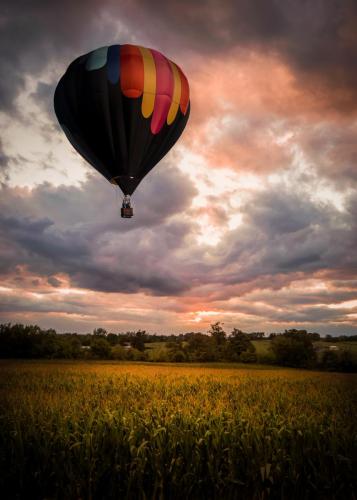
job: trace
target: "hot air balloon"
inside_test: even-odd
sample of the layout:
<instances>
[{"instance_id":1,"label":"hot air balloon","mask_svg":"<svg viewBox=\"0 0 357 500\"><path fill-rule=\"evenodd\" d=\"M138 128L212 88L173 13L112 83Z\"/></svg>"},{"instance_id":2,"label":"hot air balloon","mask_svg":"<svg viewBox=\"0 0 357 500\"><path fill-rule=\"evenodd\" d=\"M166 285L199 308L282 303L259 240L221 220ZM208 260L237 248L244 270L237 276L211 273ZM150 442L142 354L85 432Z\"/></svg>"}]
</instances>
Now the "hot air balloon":
<instances>
[{"instance_id":1,"label":"hot air balloon","mask_svg":"<svg viewBox=\"0 0 357 500\"><path fill-rule=\"evenodd\" d=\"M141 181L148 173L168 152L176 142L182 133L189 117L190 109L188 81L180 67L156 50L133 45L126 44L108 46L99 48L74 60L58 83L54 97L54 107L59 123L72 145L86 160L110 182L118 186L122 190L124 197L121 213L122 217L128 218L133 215L130 197Z\"/></svg>"}]
</instances>

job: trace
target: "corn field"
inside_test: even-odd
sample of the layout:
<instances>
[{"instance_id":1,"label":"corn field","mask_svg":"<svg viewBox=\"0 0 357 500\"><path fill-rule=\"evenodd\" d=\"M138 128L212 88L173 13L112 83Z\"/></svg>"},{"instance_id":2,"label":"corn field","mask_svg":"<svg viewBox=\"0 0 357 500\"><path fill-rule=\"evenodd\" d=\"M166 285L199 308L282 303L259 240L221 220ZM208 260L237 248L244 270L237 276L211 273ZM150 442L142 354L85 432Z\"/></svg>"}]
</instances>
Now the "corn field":
<instances>
[{"instance_id":1,"label":"corn field","mask_svg":"<svg viewBox=\"0 0 357 500\"><path fill-rule=\"evenodd\" d=\"M227 366L213 367L117 363L32 362L4 361L0 364L0 489L2 498L17 499L243 499L356 499L357 433L357 376L282 369L258 369Z\"/></svg>"}]
</instances>

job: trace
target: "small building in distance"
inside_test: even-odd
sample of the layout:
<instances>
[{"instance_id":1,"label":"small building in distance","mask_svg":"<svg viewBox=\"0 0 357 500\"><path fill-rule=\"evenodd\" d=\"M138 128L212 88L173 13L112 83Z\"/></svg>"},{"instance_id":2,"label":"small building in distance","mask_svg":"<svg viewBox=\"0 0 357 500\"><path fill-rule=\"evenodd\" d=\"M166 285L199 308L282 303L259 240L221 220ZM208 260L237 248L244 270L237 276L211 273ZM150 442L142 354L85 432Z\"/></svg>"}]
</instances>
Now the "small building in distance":
<instances>
[{"instance_id":1,"label":"small building in distance","mask_svg":"<svg viewBox=\"0 0 357 500\"><path fill-rule=\"evenodd\" d=\"M330 351L338 351L339 349L339 347L335 345L329 345L328 347Z\"/></svg>"}]
</instances>

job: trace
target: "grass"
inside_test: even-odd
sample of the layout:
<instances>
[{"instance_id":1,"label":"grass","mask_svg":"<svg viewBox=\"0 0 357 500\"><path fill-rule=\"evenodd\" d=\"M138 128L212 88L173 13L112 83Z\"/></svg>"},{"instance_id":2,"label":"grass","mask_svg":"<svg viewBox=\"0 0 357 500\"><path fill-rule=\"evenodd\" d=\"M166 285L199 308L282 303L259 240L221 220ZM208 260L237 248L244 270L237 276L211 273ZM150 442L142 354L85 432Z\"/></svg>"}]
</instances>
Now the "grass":
<instances>
[{"instance_id":1,"label":"grass","mask_svg":"<svg viewBox=\"0 0 357 500\"><path fill-rule=\"evenodd\" d=\"M256 352L258 356L264 354L262 355L267 355L270 353L270 349L271 341L269 340L261 340L259 341L252 341L252 342L256 349Z\"/></svg>"},{"instance_id":2,"label":"grass","mask_svg":"<svg viewBox=\"0 0 357 500\"><path fill-rule=\"evenodd\" d=\"M139 499L211 498L224 499L352 499L356 498L357 375L333 374L277 368L250 367L227 364L191 365L97 362L25 362L3 361L0 366L0 485L3 498L105 499L114 498Z\"/></svg>"},{"instance_id":3,"label":"grass","mask_svg":"<svg viewBox=\"0 0 357 500\"><path fill-rule=\"evenodd\" d=\"M145 343L145 348L148 349L159 349L165 347L166 347L167 342L165 341L160 341L156 342L153 342Z\"/></svg>"}]
</instances>

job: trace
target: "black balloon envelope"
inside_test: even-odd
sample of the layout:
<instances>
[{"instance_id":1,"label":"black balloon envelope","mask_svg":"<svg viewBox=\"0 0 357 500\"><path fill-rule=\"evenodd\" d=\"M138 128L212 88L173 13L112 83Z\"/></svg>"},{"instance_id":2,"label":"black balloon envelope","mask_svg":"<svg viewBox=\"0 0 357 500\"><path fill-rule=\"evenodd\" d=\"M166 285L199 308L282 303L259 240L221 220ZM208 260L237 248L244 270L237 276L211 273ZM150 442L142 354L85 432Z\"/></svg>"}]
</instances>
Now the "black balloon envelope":
<instances>
[{"instance_id":1,"label":"black balloon envelope","mask_svg":"<svg viewBox=\"0 0 357 500\"><path fill-rule=\"evenodd\" d=\"M145 176L166 154L176 142L182 133L189 117L190 107L188 81L180 68L158 51L138 46L126 44L99 48L74 60L60 80L55 91L54 106L58 120L67 137L76 150L98 171L111 183L118 185L126 196L122 209L122 217L131 217L130 196Z\"/></svg>"}]
</instances>

